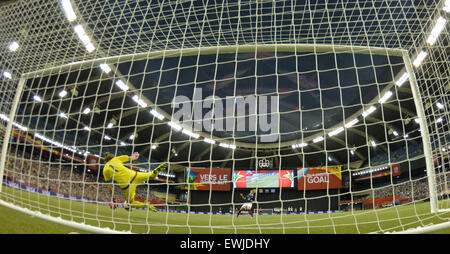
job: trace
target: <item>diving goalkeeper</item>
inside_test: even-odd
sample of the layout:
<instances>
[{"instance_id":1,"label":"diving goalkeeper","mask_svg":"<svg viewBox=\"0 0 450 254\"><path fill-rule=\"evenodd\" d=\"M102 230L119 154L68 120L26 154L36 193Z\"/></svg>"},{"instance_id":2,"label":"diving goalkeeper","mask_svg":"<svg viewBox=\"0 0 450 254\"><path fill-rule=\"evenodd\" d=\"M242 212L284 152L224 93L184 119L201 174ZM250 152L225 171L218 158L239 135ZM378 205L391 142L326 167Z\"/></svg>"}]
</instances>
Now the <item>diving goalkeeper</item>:
<instances>
[{"instance_id":1,"label":"diving goalkeeper","mask_svg":"<svg viewBox=\"0 0 450 254\"><path fill-rule=\"evenodd\" d=\"M148 201L142 202L135 200L135 195L137 186L145 182L156 178L159 173L167 168L167 164L165 163L161 164L155 169L151 172L147 173L134 171L123 165L123 163L130 161L137 160L140 154L136 153L130 156L124 155L115 157L114 155L108 152L105 152L105 161L106 163L103 169L103 174L105 181L109 182L115 181L124 194L127 203L126 209L135 208L143 208L148 207L151 211L156 211L156 208L153 206L148 204ZM111 192L113 187L109 186Z\"/></svg>"}]
</instances>

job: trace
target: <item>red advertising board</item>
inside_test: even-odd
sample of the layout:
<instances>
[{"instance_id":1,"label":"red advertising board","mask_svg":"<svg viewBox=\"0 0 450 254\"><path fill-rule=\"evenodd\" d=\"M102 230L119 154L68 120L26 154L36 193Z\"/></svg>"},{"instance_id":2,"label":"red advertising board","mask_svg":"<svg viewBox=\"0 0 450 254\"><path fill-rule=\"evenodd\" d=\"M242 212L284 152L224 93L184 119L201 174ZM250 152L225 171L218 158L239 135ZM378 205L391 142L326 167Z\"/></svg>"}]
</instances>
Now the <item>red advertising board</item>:
<instances>
[{"instance_id":1,"label":"red advertising board","mask_svg":"<svg viewBox=\"0 0 450 254\"><path fill-rule=\"evenodd\" d=\"M306 190L331 189L336 189L342 187L342 180L341 169L340 165L335 167L324 167L306 168L302 168L297 170L298 182L298 190Z\"/></svg>"},{"instance_id":2,"label":"red advertising board","mask_svg":"<svg viewBox=\"0 0 450 254\"><path fill-rule=\"evenodd\" d=\"M401 169L400 164L392 164L391 166L392 172L392 176L397 176L401 175Z\"/></svg>"},{"instance_id":3,"label":"red advertising board","mask_svg":"<svg viewBox=\"0 0 450 254\"><path fill-rule=\"evenodd\" d=\"M88 168L92 170L97 170L98 168L98 166L99 158L95 156L91 155L90 154L88 161Z\"/></svg>"},{"instance_id":4,"label":"red advertising board","mask_svg":"<svg viewBox=\"0 0 450 254\"><path fill-rule=\"evenodd\" d=\"M196 190L201 190L226 191L230 191L231 177L231 169L205 168L186 168L186 182L185 189Z\"/></svg>"}]
</instances>

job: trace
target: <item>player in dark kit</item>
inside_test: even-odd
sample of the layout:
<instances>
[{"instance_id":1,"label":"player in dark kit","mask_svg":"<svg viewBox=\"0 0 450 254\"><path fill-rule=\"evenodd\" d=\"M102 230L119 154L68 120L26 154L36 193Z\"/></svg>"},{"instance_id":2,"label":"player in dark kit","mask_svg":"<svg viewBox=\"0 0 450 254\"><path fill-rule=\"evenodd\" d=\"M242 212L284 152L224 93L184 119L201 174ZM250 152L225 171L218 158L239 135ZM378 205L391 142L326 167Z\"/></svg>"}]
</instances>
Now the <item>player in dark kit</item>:
<instances>
[{"instance_id":1,"label":"player in dark kit","mask_svg":"<svg viewBox=\"0 0 450 254\"><path fill-rule=\"evenodd\" d=\"M252 218L253 218L252 206L255 201L255 196L256 190L252 189L249 194L248 193L245 197L241 192L240 194L242 198L243 199L245 200L243 205L241 207L237 213L236 219L237 218L243 210L248 210L248 211Z\"/></svg>"}]
</instances>

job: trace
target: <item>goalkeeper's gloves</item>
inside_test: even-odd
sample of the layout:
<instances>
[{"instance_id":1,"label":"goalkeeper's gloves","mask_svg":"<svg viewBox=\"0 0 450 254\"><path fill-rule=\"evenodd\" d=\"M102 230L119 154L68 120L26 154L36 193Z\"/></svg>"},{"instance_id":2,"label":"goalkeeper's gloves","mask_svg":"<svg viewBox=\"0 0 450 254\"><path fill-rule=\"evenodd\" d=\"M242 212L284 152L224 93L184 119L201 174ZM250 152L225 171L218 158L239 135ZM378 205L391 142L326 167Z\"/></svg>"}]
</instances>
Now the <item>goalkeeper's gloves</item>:
<instances>
[{"instance_id":1,"label":"goalkeeper's gloves","mask_svg":"<svg viewBox=\"0 0 450 254\"><path fill-rule=\"evenodd\" d=\"M155 168L153 172L156 174L158 174L162 171L167 169L167 163L162 163L164 164L160 164L156 169Z\"/></svg>"}]
</instances>

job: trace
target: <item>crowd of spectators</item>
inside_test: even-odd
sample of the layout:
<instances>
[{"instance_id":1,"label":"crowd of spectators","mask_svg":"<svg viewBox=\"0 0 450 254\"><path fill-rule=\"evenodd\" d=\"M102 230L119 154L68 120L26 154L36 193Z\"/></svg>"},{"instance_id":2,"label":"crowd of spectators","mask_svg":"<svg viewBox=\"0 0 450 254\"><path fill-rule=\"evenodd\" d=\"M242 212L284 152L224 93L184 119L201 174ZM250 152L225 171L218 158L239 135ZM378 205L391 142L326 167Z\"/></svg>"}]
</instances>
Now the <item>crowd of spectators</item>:
<instances>
[{"instance_id":1,"label":"crowd of spectators","mask_svg":"<svg viewBox=\"0 0 450 254\"><path fill-rule=\"evenodd\" d=\"M366 199L380 198L387 197L396 197L400 198L405 199L409 202L423 200L429 198L429 186L427 176L423 176L425 177L409 180L404 180L401 182L386 185L375 188L373 188L371 195L367 196ZM438 193L442 193L450 187L450 174L448 171L446 174L442 173L437 173L436 178L436 185Z\"/></svg>"},{"instance_id":2,"label":"crowd of spectators","mask_svg":"<svg viewBox=\"0 0 450 254\"><path fill-rule=\"evenodd\" d=\"M395 197L402 198L410 200L408 201L419 200L428 197L428 185L426 179L417 179L419 180L408 181L404 181L399 183L386 185L376 188L374 188L372 193L366 198L368 199L388 197Z\"/></svg>"},{"instance_id":3,"label":"crowd of spectators","mask_svg":"<svg viewBox=\"0 0 450 254\"><path fill-rule=\"evenodd\" d=\"M426 201L430 198L428 178L426 174L423 174L412 179L399 179L393 182L389 182L379 183L375 185L368 185L357 192L349 196L347 196L339 201L340 209L345 210L373 209L374 204L376 208L388 207L397 204L404 204L422 201ZM450 199L450 171L444 171L440 166L436 172L436 190L438 199Z\"/></svg>"}]
</instances>

